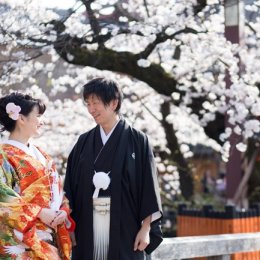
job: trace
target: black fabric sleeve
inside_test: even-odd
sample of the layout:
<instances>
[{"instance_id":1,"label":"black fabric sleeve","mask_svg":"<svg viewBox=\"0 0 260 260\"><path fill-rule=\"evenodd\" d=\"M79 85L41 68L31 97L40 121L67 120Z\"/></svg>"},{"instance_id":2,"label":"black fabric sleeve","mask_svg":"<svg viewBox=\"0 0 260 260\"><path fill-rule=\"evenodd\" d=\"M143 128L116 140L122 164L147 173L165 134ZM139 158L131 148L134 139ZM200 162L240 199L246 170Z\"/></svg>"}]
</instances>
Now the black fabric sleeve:
<instances>
[{"instance_id":1,"label":"black fabric sleeve","mask_svg":"<svg viewBox=\"0 0 260 260\"><path fill-rule=\"evenodd\" d=\"M65 195L69 201L70 207L72 211L72 215L73 215L74 207L74 190L73 186L75 179L73 182L73 162L75 151L75 145L74 147L70 153L67 162L67 166L65 178L64 183L64 187Z\"/></svg>"},{"instance_id":2,"label":"black fabric sleeve","mask_svg":"<svg viewBox=\"0 0 260 260\"><path fill-rule=\"evenodd\" d=\"M77 175L78 169L78 164L80 156L81 151L85 142L85 140L86 134L82 134L78 139L72 150L69 155L67 162L66 174L65 177L64 186L65 196L68 198L71 210L72 210L71 216L74 217L75 213L75 205L76 203L75 198L76 200L75 195L77 190L78 180L78 173Z\"/></svg>"},{"instance_id":3,"label":"black fabric sleeve","mask_svg":"<svg viewBox=\"0 0 260 260\"><path fill-rule=\"evenodd\" d=\"M149 143L148 139L145 135L144 137L143 144L143 152L142 175L142 191L140 209L140 220L142 221L147 217L151 215L156 212L160 211L162 216L162 210L158 180L157 172L154 158L151 145ZM160 217L157 221L161 219Z\"/></svg>"}]
</instances>

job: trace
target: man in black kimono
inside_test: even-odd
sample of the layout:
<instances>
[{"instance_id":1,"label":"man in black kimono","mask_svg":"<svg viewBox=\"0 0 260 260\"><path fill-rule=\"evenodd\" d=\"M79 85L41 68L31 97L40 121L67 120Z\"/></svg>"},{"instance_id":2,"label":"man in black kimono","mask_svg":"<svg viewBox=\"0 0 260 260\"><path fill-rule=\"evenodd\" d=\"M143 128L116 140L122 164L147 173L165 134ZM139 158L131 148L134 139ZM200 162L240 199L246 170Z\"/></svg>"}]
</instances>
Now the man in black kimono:
<instances>
[{"instance_id":1,"label":"man in black kimono","mask_svg":"<svg viewBox=\"0 0 260 260\"><path fill-rule=\"evenodd\" d=\"M73 248L72 259L81 260L145 260L145 252L150 253L159 245L162 239L159 223L162 216L162 211L158 185L157 174L153 154L146 135L128 125L125 120L119 117L119 112L122 100L122 96L117 83L100 78L97 78L87 83L83 88L83 97L89 112L97 124L95 128L81 135L70 154L68 160L64 189L72 210L72 216L76 223L75 236L76 244Z\"/></svg>"}]
</instances>

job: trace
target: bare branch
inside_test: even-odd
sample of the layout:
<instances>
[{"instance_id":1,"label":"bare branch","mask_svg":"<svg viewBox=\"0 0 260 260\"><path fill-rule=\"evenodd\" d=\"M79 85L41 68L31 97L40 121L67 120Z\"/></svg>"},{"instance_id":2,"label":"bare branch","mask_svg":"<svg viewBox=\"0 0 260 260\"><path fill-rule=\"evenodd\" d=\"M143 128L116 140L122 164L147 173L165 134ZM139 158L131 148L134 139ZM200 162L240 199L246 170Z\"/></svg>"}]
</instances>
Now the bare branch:
<instances>
[{"instance_id":1,"label":"bare branch","mask_svg":"<svg viewBox=\"0 0 260 260\"><path fill-rule=\"evenodd\" d=\"M142 107L146 109L149 114L159 122L161 121L151 110L145 103L143 100L143 97L139 97L136 93L132 93L132 96L133 94L142 105Z\"/></svg>"},{"instance_id":2,"label":"bare branch","mask_svg":"<svg viewBox=\"0 0 260 260\"><path fill-rule=\"evenodd\" d=\"M94 36L97 37L97 41L100 48L103 48L104 46L104 42L100 39L102 38L96 36L99 36L101 29L99 25L99 23L91 7L91 3L94 1L84 0L82 0L83 4L85 5L89 20L90 25L94 33Z\"/></svg>"},{"instance_id":3,"label":"bare branch","mask_svg":"<svg viewBox=\"0 0 260 260\"><path fill-rule=\"evenodd\" d=\"M147 2L146 0L143 0L146 12L148 17L150 17L149 11L148 7Z\"/></svg>"},{"instance_id":4,"label":"bare branch","mask_svg":"<svg viewBox=\"0 0 260 260\"><path fill-rule=\"evenodd\" d=\"M138 21L138 19L128 12L122 7L122 3L121 2L117 2L115 5L115 9L117 9L114 11L120 15L127 17L128 21Z\"/></svg>"},{"instance_id":5,"label":"bare branch","mask_svg":"<svg viewBox=\"0 0 260 260\"><path fill-rule=\"evenodd\" d=\"M77 12L78 9L82 7L83 3L82 4L77 7L78 8L73 9L74 7L72 7L71 10L70 8L68 13L62 20L62 22L65 23L66 22L68 18L70 18L71 15ZM75 6L77 4L73 5Z\"/></svg>"},{"instance_id":6,"label":"bare branch","mask_svg":"<svg viewBox=\"0 0 260 260\"><path fill-rule=\"evenodd\" d=\"M198 0L197 3L196 7L195 5L194 8L194 13L197 14L203 10L207 5L207 1L205 0Z\"/></svg>"},{"instance_id":7,"label":"bare branch","mask_svg":"<svg viewBox=\"0 0 260 260\"><path fill-rule=\"evenodd\" d=\"M242 197L242 193L244 189L247 184L251 174L252 174L256 160L256 158L260 150L258 146L254 152L249 163L248 164L245 170L245 172L241 181L239 185L233 198L233 201L235 205L237 205L239 201Z\"/></svg>"},{"instance_id":8,"label":"bare branch","mask_svg":"<svg viewBox=\"0 0 260 260\"><path fill-rule=\"evenodd\" d=\"M138 54L136 55L139 56L141 58L147 58L152 52L156 47L158 44L164 42L169 39L173 39L178 35L182 34L183 33L191 33L196 34L201 33L191 28L186 27L185 29L180 30L176 32L171 35L167 35L165 32L166 29L158 34L157 35L155 40L151 43L147 45L146 49Z\"/></svg>"},{"instance_id":9,"label":"bare branch","mask_svg":"<svg viewBox=\"0 0 260 260\"><path fill-rule=\"evenodd\" d=\"M43 54L42 52L39 52L33 56L29 58L25 59L25 61L28 61L33 60L44 55Z\"/></svg>"},{"instance_id":10,"label":"bare branch","mask_svg":"<svg viewBox=\"0 0 260 260\"><path fill-rule=\"evenodd\" d=\"M249 29L255 34L257 34L257 32L253 26L248 22L245 22L245 25L248 26Z\"/></svg>"}]
</instances>

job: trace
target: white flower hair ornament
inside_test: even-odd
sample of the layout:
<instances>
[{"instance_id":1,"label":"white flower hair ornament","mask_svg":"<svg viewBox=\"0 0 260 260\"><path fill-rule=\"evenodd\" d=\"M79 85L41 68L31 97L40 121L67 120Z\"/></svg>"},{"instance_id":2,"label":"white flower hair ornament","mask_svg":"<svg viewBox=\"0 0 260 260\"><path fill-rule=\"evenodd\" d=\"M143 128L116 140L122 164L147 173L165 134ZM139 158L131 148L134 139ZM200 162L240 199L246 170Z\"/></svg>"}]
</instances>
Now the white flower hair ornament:
<instances>
[{"instance_id":1,"label":"white flower hair ornament","mask_svg":"<svg viewBox=\"0 0 260 260\"><path fill-rule=\"evenodd\" d=\"M18 120L19 116L19 112L21 111L21 107L18 105L16 105L12 102L11 102L7 104L6 107L6 112L11 119L14 120Z\"/></svg>"}]
</instances>

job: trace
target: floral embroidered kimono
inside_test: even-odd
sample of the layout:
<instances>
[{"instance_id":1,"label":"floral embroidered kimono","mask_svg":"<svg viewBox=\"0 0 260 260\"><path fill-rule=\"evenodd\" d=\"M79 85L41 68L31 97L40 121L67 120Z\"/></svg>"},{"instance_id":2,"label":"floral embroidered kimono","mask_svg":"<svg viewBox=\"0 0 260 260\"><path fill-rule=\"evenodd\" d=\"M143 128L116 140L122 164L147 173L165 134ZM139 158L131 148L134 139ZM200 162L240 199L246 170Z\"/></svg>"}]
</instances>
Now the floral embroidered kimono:
<instances>
[{"instance_id":1,"label":"floral embroidered kimono","mask_svg":"<svg viewBox=\"0 0 260 260\"><path fill-rule=\"evenodd\" d=\"M0 259L42 259L47 260L70 259L71 243L68 230L64 224L59 225L55 230L47 226L37 217L42 208L50 208L54 210L64 209L67 213L69 210L68 205L63 195L58 174L54 166L50 157L31 144L29 148L25 145L15 141L9 140L0 145Z\"/></svg>"}]
</instances>

